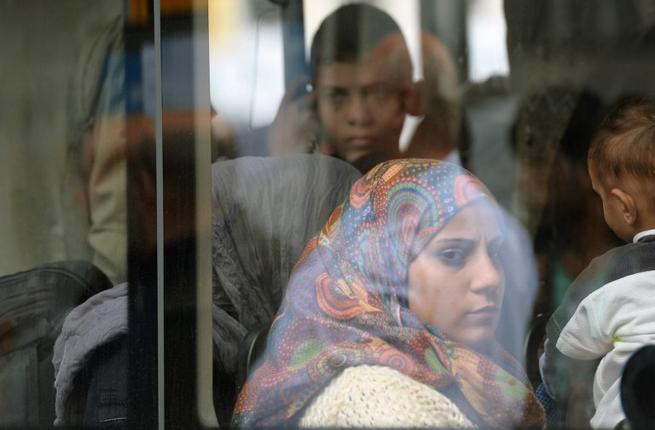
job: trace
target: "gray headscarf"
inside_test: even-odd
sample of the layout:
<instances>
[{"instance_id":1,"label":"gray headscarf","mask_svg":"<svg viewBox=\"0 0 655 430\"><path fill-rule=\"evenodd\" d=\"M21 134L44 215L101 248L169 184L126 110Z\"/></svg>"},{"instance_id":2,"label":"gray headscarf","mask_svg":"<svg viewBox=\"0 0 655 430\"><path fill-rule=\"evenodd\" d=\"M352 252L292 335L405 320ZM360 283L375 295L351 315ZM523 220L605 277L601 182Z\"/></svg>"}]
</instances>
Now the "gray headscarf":
<instances>
[{"instance_id":1,"label":"gray headscarf","mask_svg":"<svg viewBox=\"0 0 655 430\"><path fill-rule=\"evenodd\" d=\"M361 176L357 170L341 160L317 154L303 154L290 156L262 158L249 157L217 162L212 166L213 188L213 291L214 344L217 348L217 358L224 371L231 373L236 371L239 344L248 331L270 325L280 305L290 273L308 241L317 234L337 205L346 199L351 185Z\"/></svg>"}]
</instances>

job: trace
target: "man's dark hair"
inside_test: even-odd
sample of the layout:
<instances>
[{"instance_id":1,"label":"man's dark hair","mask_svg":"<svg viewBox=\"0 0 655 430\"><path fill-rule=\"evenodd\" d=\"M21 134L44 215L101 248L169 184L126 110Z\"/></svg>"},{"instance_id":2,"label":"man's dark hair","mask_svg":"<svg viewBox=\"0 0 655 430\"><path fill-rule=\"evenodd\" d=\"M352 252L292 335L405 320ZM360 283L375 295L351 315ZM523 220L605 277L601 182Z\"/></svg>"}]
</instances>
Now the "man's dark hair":
<instances>
[{"instance_id":1,"label":"man's dark hair","mask_svg":"<svg viewBox=\"0 0 655 430\"><path fill-rule=\"evenodd\" d=\"M401 33L399 26L387 13L375 7L366 4L357 3L346 5L339 8L325 18L318 29L312 41L310 56L310 63L313 76L315 76L321 64L340 62L354 63L364 60L385 37L394 33Z\"/></svg>"}]
</instances>

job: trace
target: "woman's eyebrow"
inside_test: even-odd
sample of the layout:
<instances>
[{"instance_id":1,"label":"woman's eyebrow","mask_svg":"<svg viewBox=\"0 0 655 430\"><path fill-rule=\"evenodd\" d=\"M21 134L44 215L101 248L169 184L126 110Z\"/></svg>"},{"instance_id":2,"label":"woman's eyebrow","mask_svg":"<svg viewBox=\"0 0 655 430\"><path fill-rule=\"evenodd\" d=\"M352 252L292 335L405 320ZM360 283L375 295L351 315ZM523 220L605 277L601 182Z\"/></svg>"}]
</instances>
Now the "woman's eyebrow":
<instances>
[{"instance_id":1,"label":"woman's eyebrow","mask_svg":"<svg viewBox=\"0 0 655 430\"><path fill-rule=\"evenodd\" d=\"M475 243L475 240L466 238L446 238L438 240L434 243L440 246L467 246L471 245Z\"/></svg>"}]
</instances>

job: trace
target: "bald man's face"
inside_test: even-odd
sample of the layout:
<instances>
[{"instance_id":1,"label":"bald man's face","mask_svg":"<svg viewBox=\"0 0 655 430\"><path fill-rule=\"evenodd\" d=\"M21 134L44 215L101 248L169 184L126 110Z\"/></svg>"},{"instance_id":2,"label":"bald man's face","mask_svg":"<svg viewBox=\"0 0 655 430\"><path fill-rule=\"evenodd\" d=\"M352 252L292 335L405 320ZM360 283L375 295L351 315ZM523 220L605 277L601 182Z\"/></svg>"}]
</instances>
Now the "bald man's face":
<instances>
[{"instance_id":1,"label":"bald man's face","mask_svg":"<svg viewBox=\"0 0 655 430\"><path fill-rule=\"evenodd\" d=\"M400 157L398 146L399 138L405 116L405 98L411 86L411 67L399 67L398 57L381 46L363 61L356 63L336 62L319 66L316 83L318 111L324 137L328 144L332 145L340 156L350 163L367 156L371 156L381 161Z\"/></svg>"}]
</instances>

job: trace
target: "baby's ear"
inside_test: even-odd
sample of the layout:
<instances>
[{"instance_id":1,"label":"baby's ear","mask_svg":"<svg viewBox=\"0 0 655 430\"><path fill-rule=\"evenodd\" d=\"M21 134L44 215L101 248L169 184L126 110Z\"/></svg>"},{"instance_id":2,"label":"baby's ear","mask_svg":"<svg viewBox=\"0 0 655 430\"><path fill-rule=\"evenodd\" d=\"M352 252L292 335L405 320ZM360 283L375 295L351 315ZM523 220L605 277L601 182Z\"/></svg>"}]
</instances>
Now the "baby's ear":
<instances>
[{"instance_id":1,"label":"baby's ear","mask_svg":"<svg viewBox=\"0 0 655 430\"><path fill-rule=\"evenodd\" d=\"M424 115L426 106L425 91L424 92L425 83L422 79L421 81L414 82L407 86L404 96L403 104L406 113L413 116L419 116Z\"/></svg>"},{"instance_id":2,"label":"baby's ear","mask_svg":"<svg viewBox=\"0 0 655 430\"><path fill-rule=\"evenodd\" d=\"M620 188L616 187L609 191L611 195L615 197L618 201L620 206L621 213L625 222L629 225L633 226L636 223L638 214L636 202L632 195L626 191Z\"/></svg>"}]
</instances>

